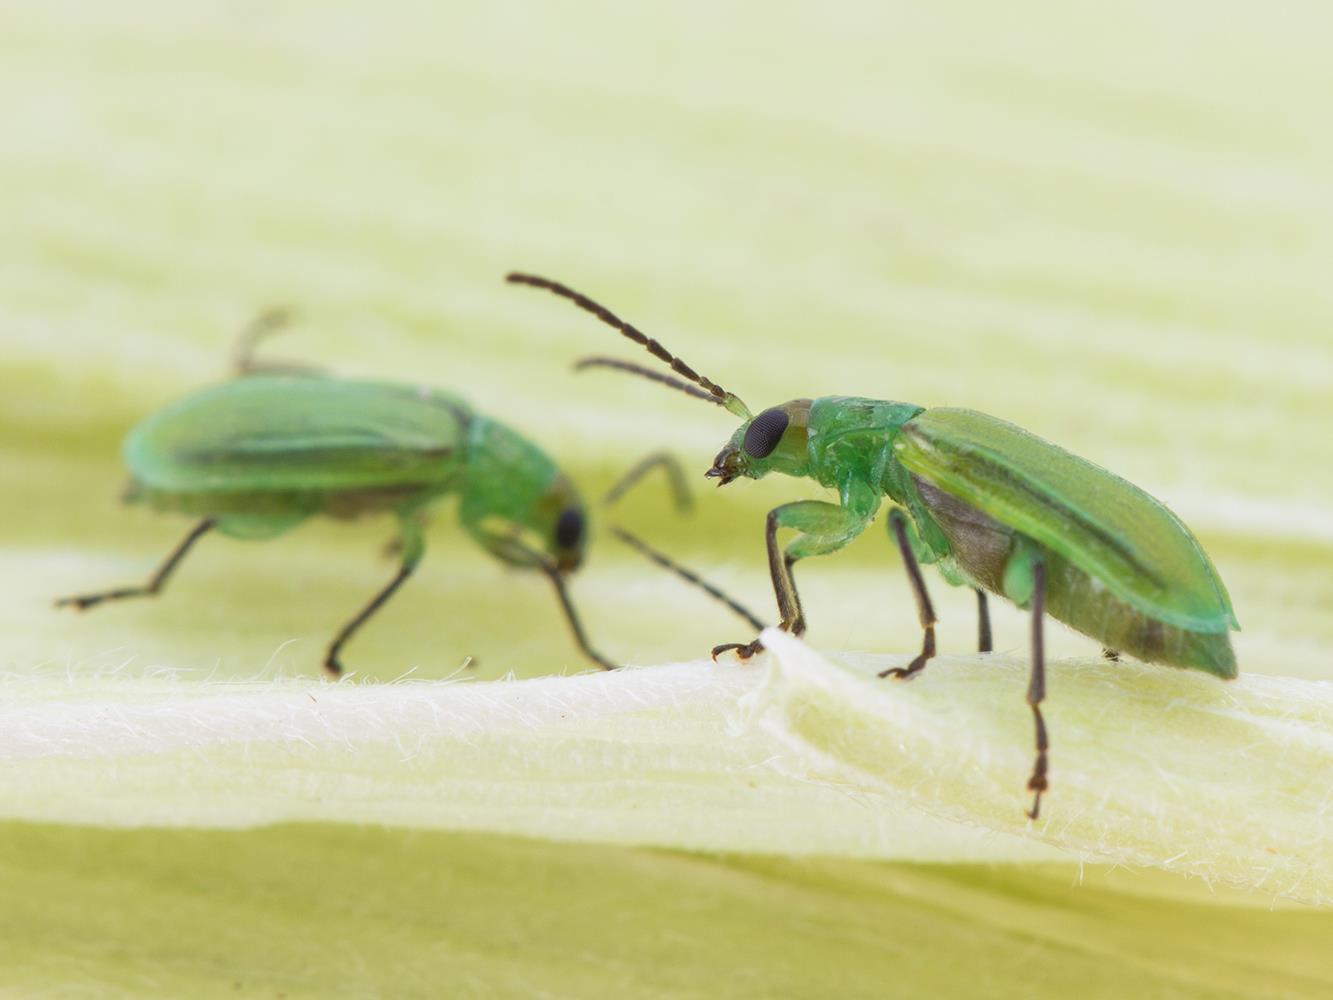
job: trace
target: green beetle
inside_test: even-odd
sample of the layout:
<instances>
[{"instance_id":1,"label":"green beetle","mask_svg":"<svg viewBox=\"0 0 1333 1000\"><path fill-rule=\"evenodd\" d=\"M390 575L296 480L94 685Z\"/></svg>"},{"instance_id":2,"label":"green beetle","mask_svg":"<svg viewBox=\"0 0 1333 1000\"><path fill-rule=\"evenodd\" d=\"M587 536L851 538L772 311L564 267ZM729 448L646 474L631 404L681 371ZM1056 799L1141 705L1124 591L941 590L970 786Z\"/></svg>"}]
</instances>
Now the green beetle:
<instances>
[{"instance_id":1,"label":"green beetle","mask_svg":"<svg viewBox=\"0 0 1333 1000\"><path fill-rule=\"evenodd\" d=\"M885 497L893 503L887 524L905 563L924 633L922 649L909 665L882 673L902 680L918 674L935 653L935 615L918 563L934 564L949 583L974 587L978 599L980 649L991 650L988 591L1031 611L1031 677L1026 698L1034 716L1036 756L1028 787L1034 795L1029 817L1036 819L1047 780L1049 742L1040 707L1045 691L1042 619L1047 614L1102 643L1109 658L1122 651L1148 662L1201 670L1228 680L1238 673L1229 633L1239 627L1225 586L1198 541L1172 512L1140 488L1005 421L974 411L843 396L793 400L752 415L744 403L600 305L559 283L516 272L507 280L548 290L592 313L669 365L686 383L614 358L584 358L579 367L606 366L641 374L721 405L743 420L705 474L720 485L773 472L811 480L837 491L841 502L800 501L776 507L767 517L765 539L781 627L799 636L807 627L792 573L797 560L839 550L869 526ZM757 641L716 646L714 656L729 649L746 658L763 648ZM799 533L784 551L776 541L783 527Z\"/></svg>"},{"instance_id":2,"label":"green beetle","mask_svg":"<svg viewBox=\"0 0 1333 1000\"><path fill-rule=\"evenodd\" d=\"M262 315L243 335L235 366L241 377L200 390L142 420L125 438L123 453L132 478L123 499L160 510L191 515L200 519L145 585L59 599L56 605L83 610L111 600L156 595L195 542L209 531L245 540L277 537L315 515L346 519L386 512L397 518L397 574L334 636L323 661L328 674L341 675L341 647L411 575L424 553L423 520L425 509L449 495L458 496L461 526L485 551L514 568L540 571L551 581L580 651L605 670L616 666L590 646L567 591L565 579L583 563L588 515L578 491L543 451L510 428L480 413L452 393L413 385L324 377L315 369L285 363L255 364L250 357L254 344L286 319L277 312ZM621 528L612 527L619 539L699 586L760 628L761 623L729 598ZM672 460L660 452L635 465L607 496L609 503L650 470L662 465L671 474L679 507L688 502Z\"/></svg>"}]
</instances>

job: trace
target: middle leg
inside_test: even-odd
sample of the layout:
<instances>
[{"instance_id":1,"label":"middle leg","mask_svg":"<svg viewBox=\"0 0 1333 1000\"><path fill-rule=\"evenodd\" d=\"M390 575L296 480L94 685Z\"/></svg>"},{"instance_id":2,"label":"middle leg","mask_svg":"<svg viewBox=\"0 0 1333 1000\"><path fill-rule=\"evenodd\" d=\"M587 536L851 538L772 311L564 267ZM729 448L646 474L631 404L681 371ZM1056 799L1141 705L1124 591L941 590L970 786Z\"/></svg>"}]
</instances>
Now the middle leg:
<instances>
[{"instance_id":1,"label":"middle leg","mask_svg":"<svg viewBox=\"0 0 1333 1000\"><path fill-rule=\"evenodd\" d=\"M323 665L330 678L337 679L343 672L340 655L343 646L410 576L419 562L424 550L423 529L422 520L415 511L404 511L399 514L399 542L400 568L393 578L348 622L338 632L327 649Z\"/></svg>"},{"instance_id":2,"label":"middle leg","mask_svg":"<svg viewBox=\"0 0 1333 1000\"><path fill-rule=\"evenodd\" d=\"M912 587L920 624L924 631L921 653L905 668L890 668L878 674L882 678L907 679L920 672L936 652L934 627L937 621L918 563L908 536L906 516L900 509L896 508L890 511L890 527L898 546Z\"/></svg>"},{"instance_id":3,"label":"middle leg","mask_svg":"<svg viewBox=\"0 0 1333 1000\"><path fill-rule=\"evenodd\" d=\"M988 600L985 591L979 588L974 588L977 596L978 612L978 652L991 652L993 648L992 632L988 607Z\"/></svg>"}]
</instances>

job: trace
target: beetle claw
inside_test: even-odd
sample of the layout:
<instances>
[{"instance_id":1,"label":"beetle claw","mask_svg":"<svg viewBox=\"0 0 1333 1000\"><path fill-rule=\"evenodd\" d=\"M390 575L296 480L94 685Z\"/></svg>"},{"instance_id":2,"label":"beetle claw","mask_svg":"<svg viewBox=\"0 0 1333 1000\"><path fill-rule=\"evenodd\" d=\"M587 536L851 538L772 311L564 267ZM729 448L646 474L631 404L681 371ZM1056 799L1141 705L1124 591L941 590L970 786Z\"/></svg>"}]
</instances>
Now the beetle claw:
<instances>
[{"instance_id":1,"label":"beetle claw","mask_svg":"<svg viewBox=\"0 0 1333 1000\"><path fill-rule=\"evenodd\" d=\"M105 595L86 595L60 598L53 603L55 608L71 608L77 612L82 612L100 603L105 599Z\"/></svg>"},{"instance_id":2,"label":"beetle claw","mask_svg":"<svg viewBox=\"0 0 1333 1000\"><path fill-rule=\"evenodd\" d=\"M715 646L711 651L711 658L717 663L718 656L725 652L732 651L736 653L737 659L743 662L748 660L758 653L764 650L761 640L757 639L750 643L728 643Z\"/></svg>"},{"instance_id":3,"label":"beetle claw","mask_svg":"<svg viewBox=\"0 0 1333 1000\"><path fill-rule=\"evenodd\" d=\"M1025 813L1030 820L1035 821L1039 818L1040 812L1040 805L1042 794L1045 789L1044 782L1041 788L1033 788L1034 794L1033 803L1030 810L1025 810Z\"/></svg>"},{"instance_id":4,"label":"beetle claw","mask_svg":"<svg viewBox=\"0 0 1333 1000\"><path fill-rule=\"evenodd\" d=\"M891 678L897 680L904 680L912 678L923 669L928 658L924 655L916 657L906 668L891 668L878 673L879 678Z\"/></svg>"}]
</instances>

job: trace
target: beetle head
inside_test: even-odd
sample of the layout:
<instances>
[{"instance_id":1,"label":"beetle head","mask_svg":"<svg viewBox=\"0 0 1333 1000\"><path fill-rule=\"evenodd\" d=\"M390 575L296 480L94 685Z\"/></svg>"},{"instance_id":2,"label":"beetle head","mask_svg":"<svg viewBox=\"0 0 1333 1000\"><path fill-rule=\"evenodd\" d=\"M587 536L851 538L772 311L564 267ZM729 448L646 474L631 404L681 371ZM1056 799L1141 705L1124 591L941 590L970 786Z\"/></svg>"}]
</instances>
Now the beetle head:
<instances>
[{"instance_id":1,"label":"beetle head","mask_svg":"<svg viewBox=\"0 0 1333 1000\"><path fill-rule=\"evenodd\" d=\"M487 512L470 523L465 500L463 520L479 543L494 556L515 569L539 569L549 574L564 576L578 569L583 560L587 537L586 510L581 500L567 480L558 476L521 512L493 514Z\"/></svg>"},{"instance_id":2,"label":"beetle head","mask_svg":"<svg viewBox=\"0 0 1333 1000\"><path fill-rule=\"evenodd\" d=\"M569 481L562 476L558 476L551 483L539 502L539 519L547 553L559 573L568 574L578 569L583 561L587 535L587 515L583 502Z\"/></svg>"},{"instance_id":3,"label":"beetle head","mask_svg":"<svg viewBox=\"0 0 1333 1000\"><path fill-rule=\"evenodd\" d=\"M708 478L716 478L720 487L740 477L757 479L773 471L800 476L808 463L808 424L811 399L798 399L765 410L742 424L715 458L712 467L704 474Z\"/></svg>"},{"instance_id":4,"label":"beetle head","mask_svg":"<svg viewBox=\"0 0 1333 1000\"><path fill-rule=\"evenodd\" d=\"M553 536L552 554L561 573L569 573L580 567L583 558L587 524L585 512L580 505L570 505L563 509L556 521Z\"/></svg>"}]
</instances>

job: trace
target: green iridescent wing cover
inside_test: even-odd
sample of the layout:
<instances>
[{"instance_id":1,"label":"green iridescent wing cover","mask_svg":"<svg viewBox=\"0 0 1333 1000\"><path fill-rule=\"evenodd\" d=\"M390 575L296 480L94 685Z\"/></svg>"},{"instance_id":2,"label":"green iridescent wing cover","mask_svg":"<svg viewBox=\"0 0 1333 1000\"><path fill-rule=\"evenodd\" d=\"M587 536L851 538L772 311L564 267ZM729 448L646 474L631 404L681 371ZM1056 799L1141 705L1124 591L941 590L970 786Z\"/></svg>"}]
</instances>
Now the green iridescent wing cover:
<instances>
[{"instance_id":1,"label":"green iridescent wing cover","mask_svg":"<svg viewBox=\"0 0 1333 1000\"><path fill-rule=\"evenodd\" d=\"M1144 491L1100 467L1004 421L966 409L928 409L903 425L895 444L896 456L908 470L1054 551L1106 585L1109 592L1146 615L1179 628L1202 633L1223 633L1238 626L1224 584L1196 539L1175 515Z\"/></svg>"},{"instance_id":2,"label":"green iridescent wing cover","mask_svg":"<svg viewBox=\"0 0 1333 1000\"><path fill-rule=\"evenodd\" d=\"M294 376L261 375L238 379L205 389L151 415L135 427L124 441L125 460L136 480L155 490L191 493L218 491L344 490L436 483L452 473L459 459L469 412L464 404L447 394L401 385Z\"/></svg>"}]
</instances>

